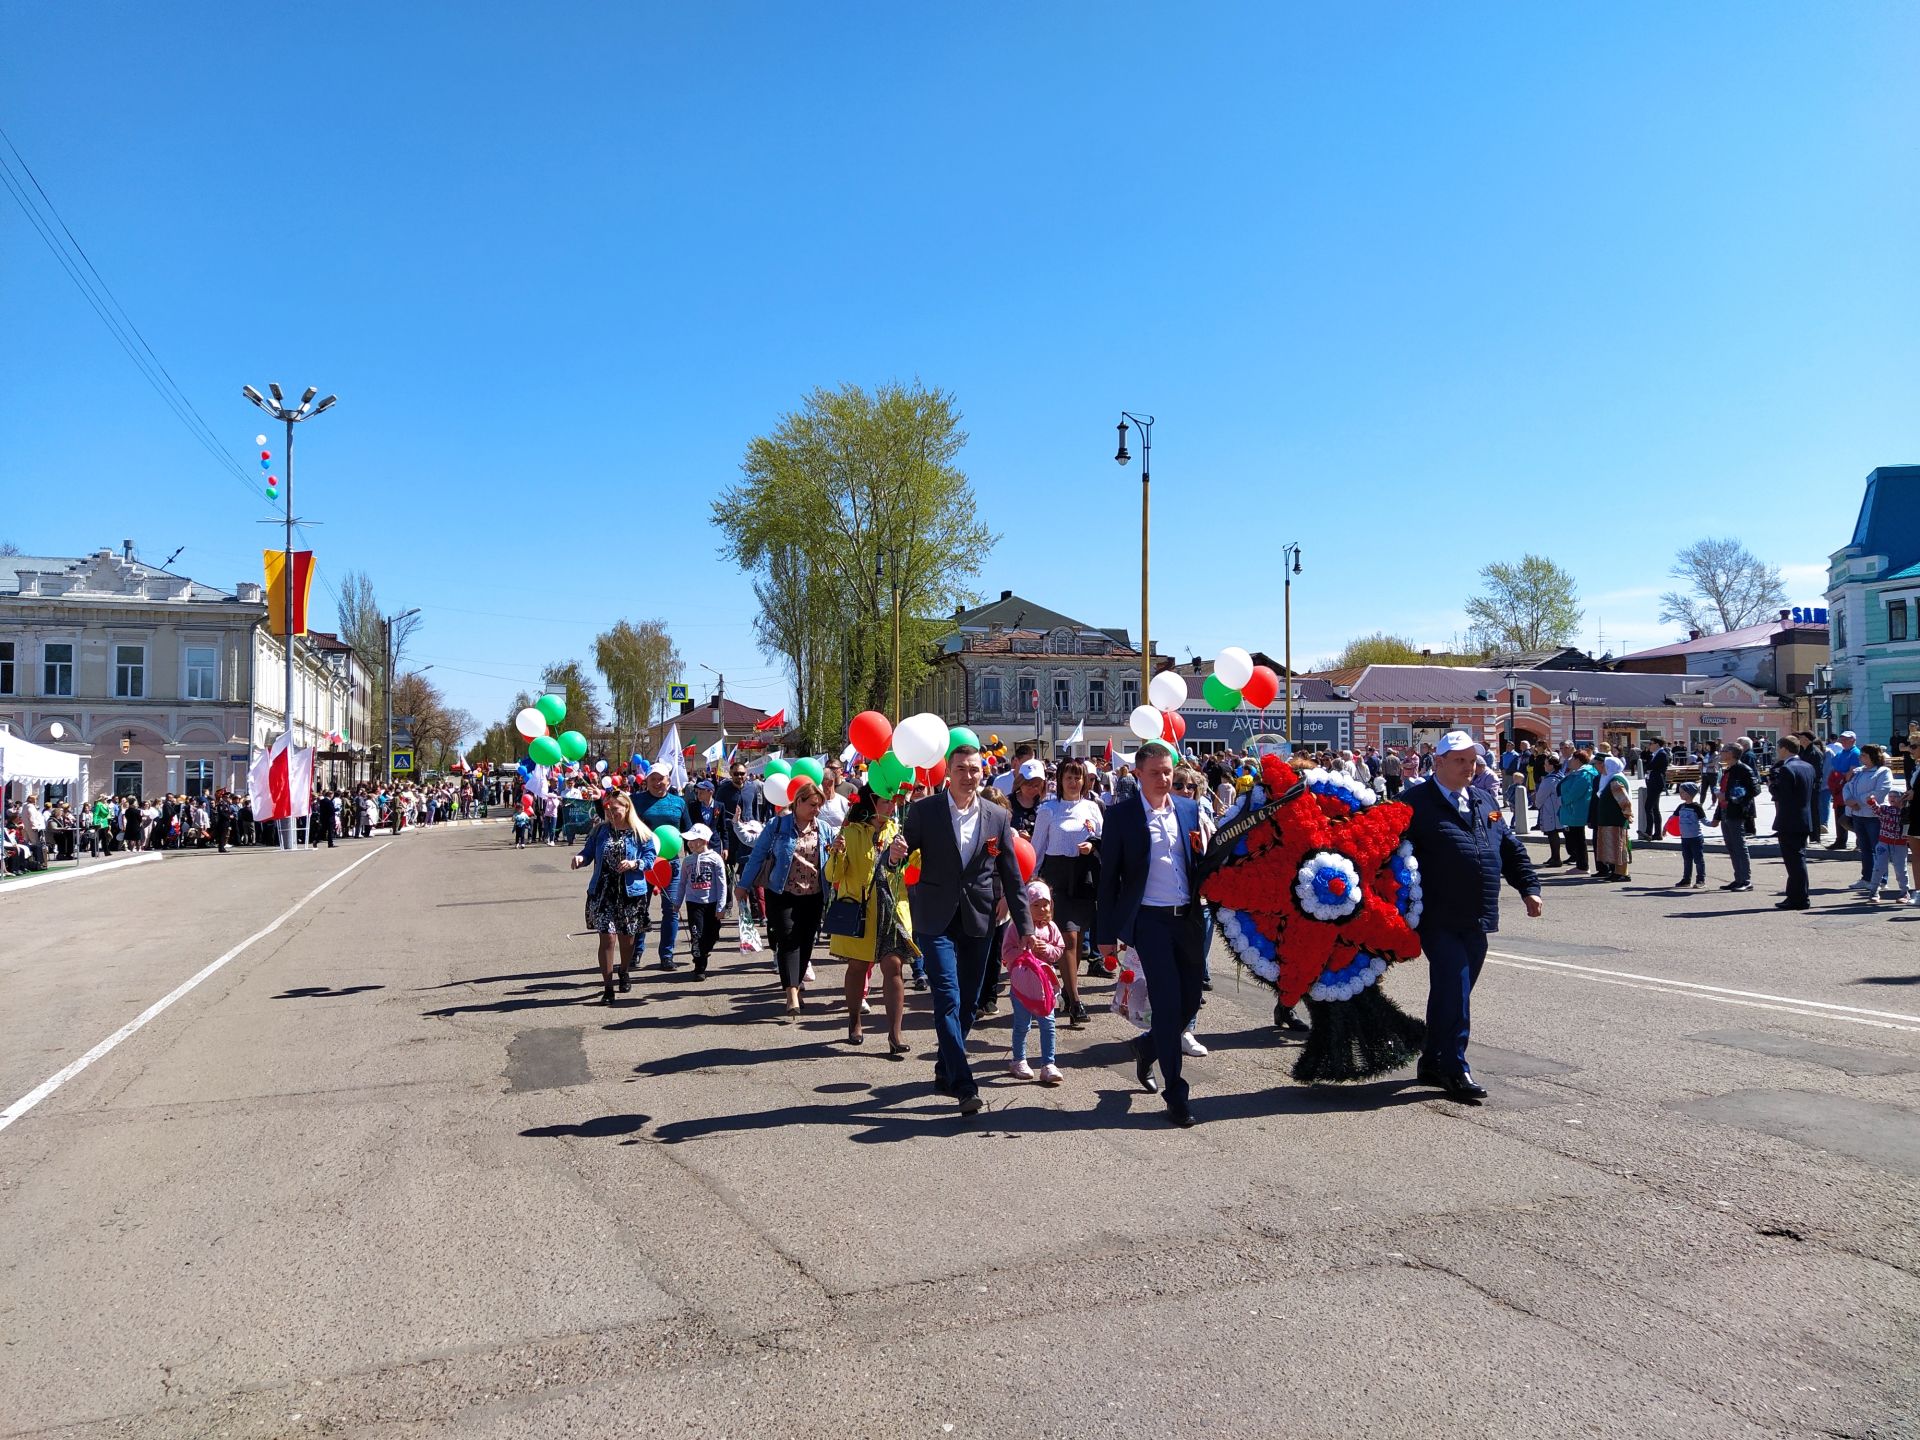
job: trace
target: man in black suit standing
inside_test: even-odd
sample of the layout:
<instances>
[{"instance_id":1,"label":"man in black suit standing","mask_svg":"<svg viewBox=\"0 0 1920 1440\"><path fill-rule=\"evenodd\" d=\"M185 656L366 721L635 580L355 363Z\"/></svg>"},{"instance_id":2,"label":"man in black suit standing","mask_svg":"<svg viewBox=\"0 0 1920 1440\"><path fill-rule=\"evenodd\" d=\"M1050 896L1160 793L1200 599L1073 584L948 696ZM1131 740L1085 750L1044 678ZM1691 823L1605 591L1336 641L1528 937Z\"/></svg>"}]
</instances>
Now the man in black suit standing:
<instances>
[{"instance_id":1,"label":"man in black suit standing","mask_svg":"<svg viewBox=\"0 0 1920 1440\"><path fill-rule=\"evenodd\" d=\"M908 890L914 940L925 958L938 1042L934 1085L941 1093L957 1097L962 1115L975 1115L983 1106L966 1055L966 1042L980 998L996 915L995 881L1008 906L1011 923L1024 938L1032 928L1008 810L979 799L985 768L978 748L961 745L948 756L947 788L911 805L889 855L896 866L914 849L920 852L920 880Z\"/></svg>"},{"instance_id":2,"label":"man in black suit standing","mask_svg":"<svg viewBox=\"0 0 1920 1440\"><path fill-rule=\"evenodd\" d=\"M1420 869L1424 904L1418 931L1430 971L1426 1048L1417 1071L1420 1082L1436 1086L1463 1103L1478 1104L1488 1093L1474 1080L1466 1058L1470 1029L1470 996L1488 950L1488 934L1497 930L1500 885L1503 878L1522 894L1529 917L1542 914L1539 883L1523 845L1501 817L1490 796L1470 784L1480 749L1468 732L1456 730L1445 733L1435 747L1431 780L1402 790L1400 799L1414 812L1406 833Z\"/></svg>"},{"instance_id":3,"label":"man in black suit standing","mask_svg":"<svg viewBox=\"0 0 1920 1440\"><path fill-rule=\"evenodd\" d=\"M1815 771L1801 755L1801 743L1790 737L1781 738L1777 747L1779 761L1769 774L1768 785L1775 805L1775 831L1787 877L1787 891L1775 908L1787 910L1804 910L1810 908L1808 873L1803 853L1813 832Z\"/></svg>"},{"instance_id":4,"label":"man in black suit standing","mask_svg":"<svg viewBox=\"0 0 1920 1440\"><path fill-rule=\"evenodd\" d=\"M1153 1063L1159 1061L1169 1121L1184 1128L1194 1123L1182 1070L1181 1038L1200 1006L1205 928L1199 889L1206 840L1196 799L1171 794L1174 754L1164 742L1152 741L1141 746L1136 759L1137 792L1115 800L1106 812L1101 841L1101 870L1095 916L1097 942L1102 955L1115 955L1118 941L1130 946L1146 980L1152 1012L1152 1030L1134 1041L1137 1077L1145 1090L1154 1091Z\"/></svg>"}]
</instances>

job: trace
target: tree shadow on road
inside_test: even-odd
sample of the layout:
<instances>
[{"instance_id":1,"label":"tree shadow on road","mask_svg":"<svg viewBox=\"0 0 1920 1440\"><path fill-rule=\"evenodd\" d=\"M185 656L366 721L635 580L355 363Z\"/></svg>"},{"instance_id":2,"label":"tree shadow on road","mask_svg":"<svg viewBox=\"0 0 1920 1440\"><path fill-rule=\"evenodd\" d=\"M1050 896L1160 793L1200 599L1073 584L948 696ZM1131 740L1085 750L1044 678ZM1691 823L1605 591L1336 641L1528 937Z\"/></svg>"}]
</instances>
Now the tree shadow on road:
<instances>
[{"instance_id":1,"label":"tree shadow on road","mask_svg":"<svg viewBox=\"0 0 1920 1440\"><path fill-rule=\"evenodd\" d=\"M333 998L386 989L384 985L371 984L333 988L324 986L293 987L270 998L276 999L296 999Z\"/></svg>"},{"instance_id":2,"label":"tree shadow on road","mask_svg":"<svg viewBox=\"0 0 1920 1440\"><path fill-rule=\"evenodd\" d=\"M521 1136L527 1138L571 1138L594 1139L626 1137L619 1142L628 1145L640 1143L639 1132L652 1120L649 1115L635 1113L599 1116L576 1125L560 1124L536 1127L520 1131Z\"/></svg>"}]
</instances>

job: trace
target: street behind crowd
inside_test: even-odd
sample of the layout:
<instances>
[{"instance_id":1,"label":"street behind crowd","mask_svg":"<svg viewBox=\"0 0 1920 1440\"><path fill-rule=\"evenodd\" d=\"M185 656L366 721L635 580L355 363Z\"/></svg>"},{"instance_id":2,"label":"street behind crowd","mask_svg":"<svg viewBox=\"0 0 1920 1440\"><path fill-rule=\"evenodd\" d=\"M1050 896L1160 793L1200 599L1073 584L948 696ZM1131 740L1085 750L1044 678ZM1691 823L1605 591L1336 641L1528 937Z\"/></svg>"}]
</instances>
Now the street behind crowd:
<instances>
[{"instance_id":1,"label":"street behind crowd","mask_svg":"<svg viewBox=\"0 0 1920 1440\"><path fill-rule=\"evenodd\" d=\"M605 1010L565 849L514 851L497 823L353 841L332 852L183 853L121 872L1 898L0 1083L12 1104L250 936L232 960L0 1131L7 1346L0 1350L0 1434L73 1437L1018 1434L1623 1436L1916 1435L1920 1309L1920 913L1851 901L1852 859L1816 859L1814 914L1775 913L1778 865L1761 862L1756 893L1671 892L1680 857L1648 850L1627 885L1600 886L1545 871L1546 918L1528 922L1511 903L1475 998L1474 1059L1491 1101L1469 1110L1398 1079L1333 1090L1295 1085L1266 990L1237 979L1221 948L1197 1032L1213 1053L1188 1065L1201 1128L1177 1132L1135 1086L1118 1016L1061 1035L1066 1083L1048 1090L1005 1079L1006 1013L974 1036L988 1110L966 1123L931 1088L925 996L912 996L907 1064L848 1044L836 1009L784 1027L767 960L725 944L704 987L653 969ZM1420 961L1389 974L1387 992L1419 1014L1426 980ZM821 947L822 998L838 985Z\"/></svg>"}]
</instances>

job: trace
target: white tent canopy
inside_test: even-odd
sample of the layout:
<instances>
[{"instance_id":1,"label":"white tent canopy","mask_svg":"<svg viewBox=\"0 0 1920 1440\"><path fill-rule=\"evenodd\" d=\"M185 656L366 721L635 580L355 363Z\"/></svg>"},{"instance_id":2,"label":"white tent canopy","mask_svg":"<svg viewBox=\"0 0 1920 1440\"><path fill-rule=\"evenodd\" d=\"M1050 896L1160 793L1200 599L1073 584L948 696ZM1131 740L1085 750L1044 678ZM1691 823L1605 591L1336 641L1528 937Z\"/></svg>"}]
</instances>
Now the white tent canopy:
<instances>
[{"instance_id":1,"label":"white tent canopy","mask_svg":"<svg viewBox=\"0 0 1920 1440\"><path fill-rule=\"evenodd\" d=\"M33 783L76 783L79 778L81 758L77 755L43 746L11 733L0 731L0 784L15 781Z\"/></svg>"}]
</instances>

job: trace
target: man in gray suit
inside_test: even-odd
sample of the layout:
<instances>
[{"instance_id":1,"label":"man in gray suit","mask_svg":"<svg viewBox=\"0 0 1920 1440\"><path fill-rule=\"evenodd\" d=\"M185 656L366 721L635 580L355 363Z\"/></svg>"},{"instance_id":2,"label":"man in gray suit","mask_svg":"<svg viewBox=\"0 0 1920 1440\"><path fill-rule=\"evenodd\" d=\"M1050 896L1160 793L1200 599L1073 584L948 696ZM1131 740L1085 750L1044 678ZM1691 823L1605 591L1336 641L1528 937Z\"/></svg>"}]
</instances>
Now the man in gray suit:
<instances>
[{"instance_id":1,"label":"man in gray suit","mask_svg":"<svg viewBox=\"0 0 1920 1440\"><path fill-rule=\"evenodd\" d=\"M982 1106L966 1054L966 1040L979 999L997 911L996 882L1007 903L1012 924L1023 937L1032 932L1008 811L979 799L985 769L978 749L962 745L948 757L947 789L911 805L890 854L896 865L915 849L920 852L920 879L909 891L914 941L925 957L938 1041L935 1088L958 1099L962 1115L976 1114Z\"/></svg>"}]
</instances>

